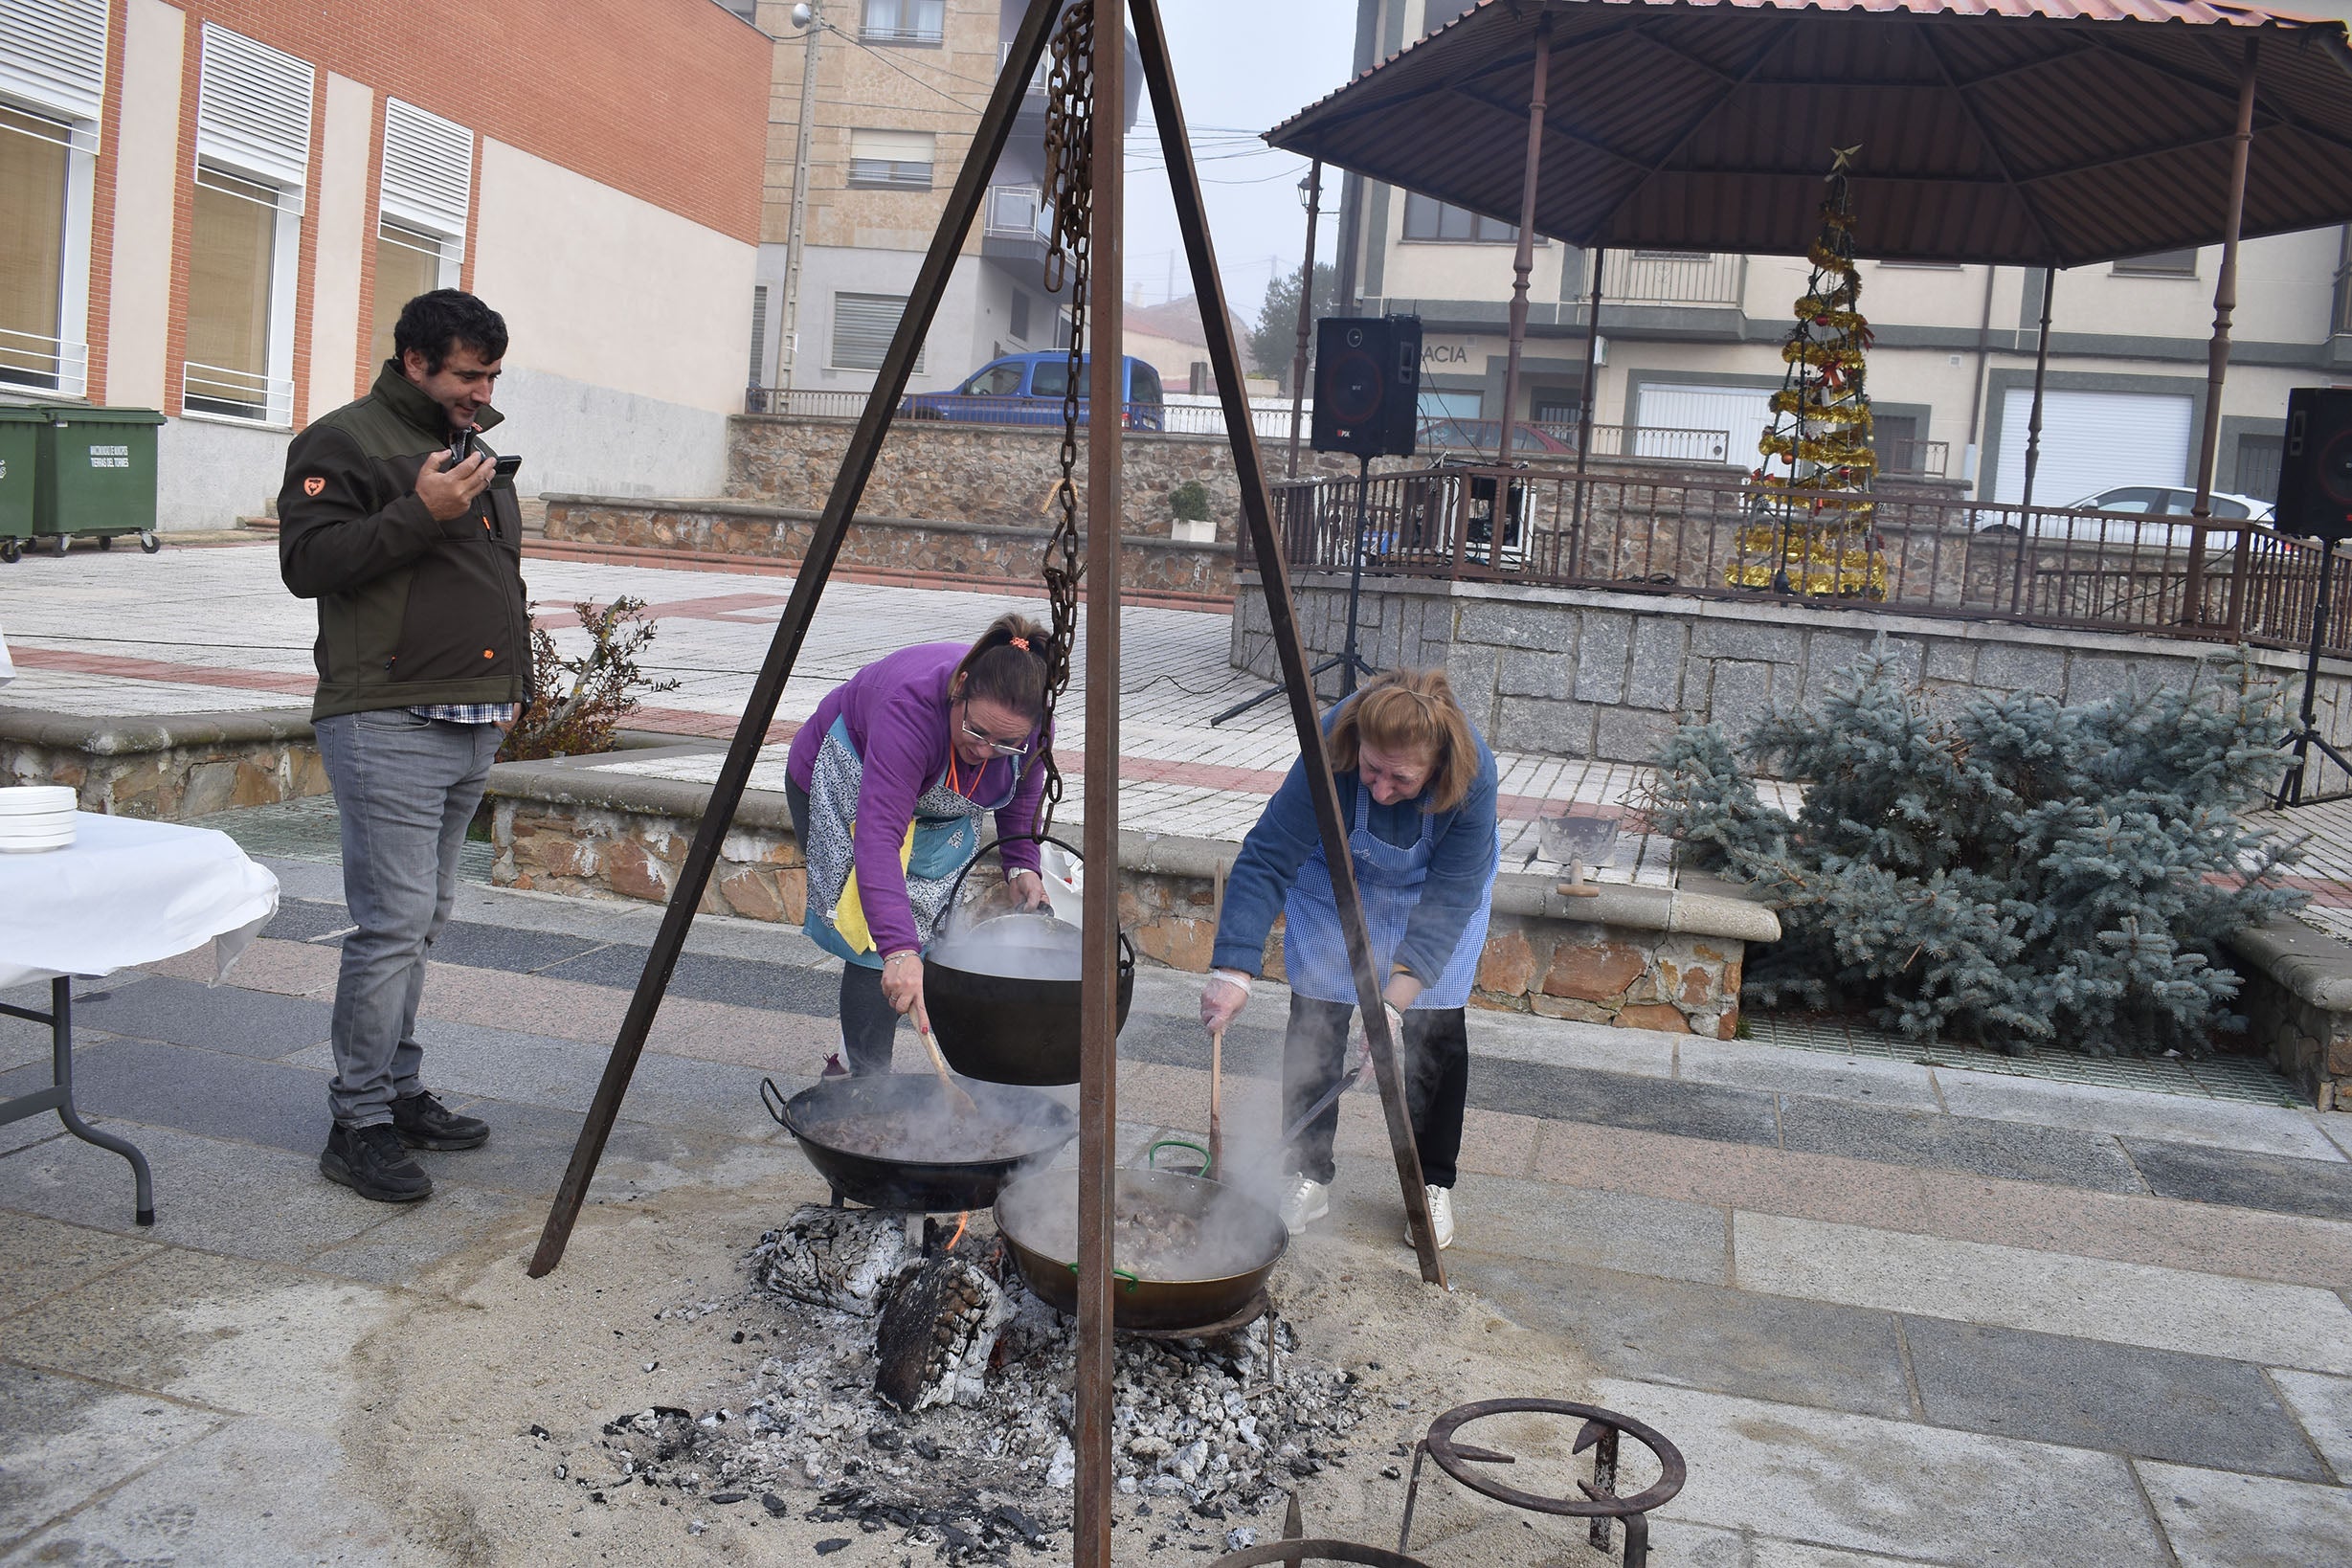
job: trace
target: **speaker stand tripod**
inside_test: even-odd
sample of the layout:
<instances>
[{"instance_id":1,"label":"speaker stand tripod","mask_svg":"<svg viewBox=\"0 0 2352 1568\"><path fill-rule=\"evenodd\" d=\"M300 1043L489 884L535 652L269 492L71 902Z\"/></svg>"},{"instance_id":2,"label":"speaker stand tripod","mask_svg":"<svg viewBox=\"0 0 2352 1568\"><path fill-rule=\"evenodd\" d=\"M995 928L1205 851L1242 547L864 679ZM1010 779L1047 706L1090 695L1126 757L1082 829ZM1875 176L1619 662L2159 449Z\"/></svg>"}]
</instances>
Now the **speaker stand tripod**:
<instances>
[{"instance_id":1,"label":"speaker stand tripod","mask_svg":"<svg viewBox=\"0 0 2352 1568\"><path fill-rule=\"evenodd\" d=\"M1359 620L1360 590L1368 518L1368 492L1371 454L1359 454L1359 481L1356 503L1349 594L1343 645L1340 652L1315 664L1309 672L1310 691L1322 675L1334 669L1341 671L1340 695L1342 699L1354 693L1358 676L1371 677L1381 673L1359 655ZM1277 684L1217 714L1210 721L1212 728L1285 693L1285 688Z\"/></svg>"},{"instance_id":2,"label":"speaker stand tripod","mask_svg":"<svg viewBox=\"0 0 2352 1568\"><path fill-rule=\"evenodd\" d=\"M2320 734L2315 723L2315 696L2328 616L2336 541L2321 539L2319 573L2299 715L2295 727L2279 745L2293 748L2294 754L2274 801L2278 810L2302 803L2310 750L2316 748L2340 768L2352 774L2352 763Z\"/></svg>"}]
</instances>

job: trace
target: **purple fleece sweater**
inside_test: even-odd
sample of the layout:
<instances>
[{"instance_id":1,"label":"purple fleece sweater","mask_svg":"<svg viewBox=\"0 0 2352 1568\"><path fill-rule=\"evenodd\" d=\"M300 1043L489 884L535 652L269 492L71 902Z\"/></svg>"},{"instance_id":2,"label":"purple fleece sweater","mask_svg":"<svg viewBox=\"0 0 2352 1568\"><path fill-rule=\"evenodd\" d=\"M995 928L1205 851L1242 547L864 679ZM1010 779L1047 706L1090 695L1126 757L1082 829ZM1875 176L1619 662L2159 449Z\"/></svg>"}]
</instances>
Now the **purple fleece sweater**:
<instances>
[{"instance_id":1,"label":"purple fleece sweater","mask_svg":"<svg viewBox=\"0 0 2352 1568\"><path fill-rule=\"evenodd\" d=\"M863 765L852 841L857 885L869 928L882 953L918 946L918 934L899 854L917 798L944 777L951 753L952 707L948 683L969 645L943 641L908 647L865 666L827 695L792 740L788 763L790 779L805 791L811 784L818 750L838 718L843 720ZM1010 801L995 814L1006 871L1039 868L1038 844L1011 839L1033 830L1043 787L1043 771L1037 759L1043 743L1034 732L1025 770ZM1009 785L1013 763L994 756L962 792L981 802L1000 798Z\"/></svg>"}]
</instances>

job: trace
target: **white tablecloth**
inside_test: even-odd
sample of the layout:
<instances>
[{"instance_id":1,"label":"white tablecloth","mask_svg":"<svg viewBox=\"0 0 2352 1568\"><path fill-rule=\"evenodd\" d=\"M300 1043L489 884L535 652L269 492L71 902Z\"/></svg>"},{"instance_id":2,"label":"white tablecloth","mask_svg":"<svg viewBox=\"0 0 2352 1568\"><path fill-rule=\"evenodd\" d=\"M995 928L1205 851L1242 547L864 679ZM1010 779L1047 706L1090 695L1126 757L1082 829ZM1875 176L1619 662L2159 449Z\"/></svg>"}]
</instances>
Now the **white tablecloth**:
<instances>
[{"instance_id":1,"label":"white tablecloth","mask_svg":"<svg viewBox=\"0 0 2352 1568\"><path fill-rule=\"evenodd\" d=\"M219 831L78 812L76 843L69 848L35 854L0 854L0 989L64 974L92 976L173 956L214 939L216 981L277 910L278 880Z\"/></svg>"}]
</instances>

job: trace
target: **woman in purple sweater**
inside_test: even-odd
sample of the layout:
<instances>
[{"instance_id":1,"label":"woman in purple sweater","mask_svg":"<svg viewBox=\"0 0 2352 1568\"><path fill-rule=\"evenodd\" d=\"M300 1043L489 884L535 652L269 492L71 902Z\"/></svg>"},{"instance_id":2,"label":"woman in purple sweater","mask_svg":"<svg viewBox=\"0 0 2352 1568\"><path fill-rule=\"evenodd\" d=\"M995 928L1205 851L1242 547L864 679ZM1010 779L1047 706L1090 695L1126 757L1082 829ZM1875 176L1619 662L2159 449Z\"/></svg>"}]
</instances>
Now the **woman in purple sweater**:
<instances>
[{"instance_id":1,"label":"woman in purple sweater","mask_svg":"<svg viewBox=\"0 0 2352 1568\"><path fill-rule=\"evenodd\" d=\"M888 1072L898 1018L910 1012L924 1029L922 950L936 933L954 878L981 851L983 815L994 814L1003 871L1024 908L1045 904L1037 843L1016 837L1033 832L1042 793L1047 632L1019 615L1007 615L994 622L974 644L930 643L909 647L866 666L828 695L792 740L787 802L807 864L807 934L845 961L839 1006L850 1071Z\"/></svg>"}]
</instances>

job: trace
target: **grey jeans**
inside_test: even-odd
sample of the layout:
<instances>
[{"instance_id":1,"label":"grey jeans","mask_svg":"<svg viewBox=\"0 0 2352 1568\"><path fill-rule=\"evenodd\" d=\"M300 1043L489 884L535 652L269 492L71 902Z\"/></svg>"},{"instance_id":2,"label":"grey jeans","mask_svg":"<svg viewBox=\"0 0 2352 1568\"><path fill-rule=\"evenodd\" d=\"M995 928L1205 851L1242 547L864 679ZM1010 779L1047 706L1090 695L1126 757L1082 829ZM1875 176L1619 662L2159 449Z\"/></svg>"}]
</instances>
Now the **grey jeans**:
<instances>
[{"instance_id":1,"label":"grey jeans","mask_svg":"<svg viewBox=\"0 0 2352 1568\"><path fill-rule=\"evenodd\" d=\"M330 1110L337 1124L353 1128L390 1122L392 1099L418 1091L422 1051L414 1034L429 948L449 918L456 893L459 854L503 736L498 727L426 719L400 708L327 717L314 724L318 744L339 810L347 908L358 929L345 939L330 1028L336 1073L329 1086Z\"/></svg>"}]
</instances>

